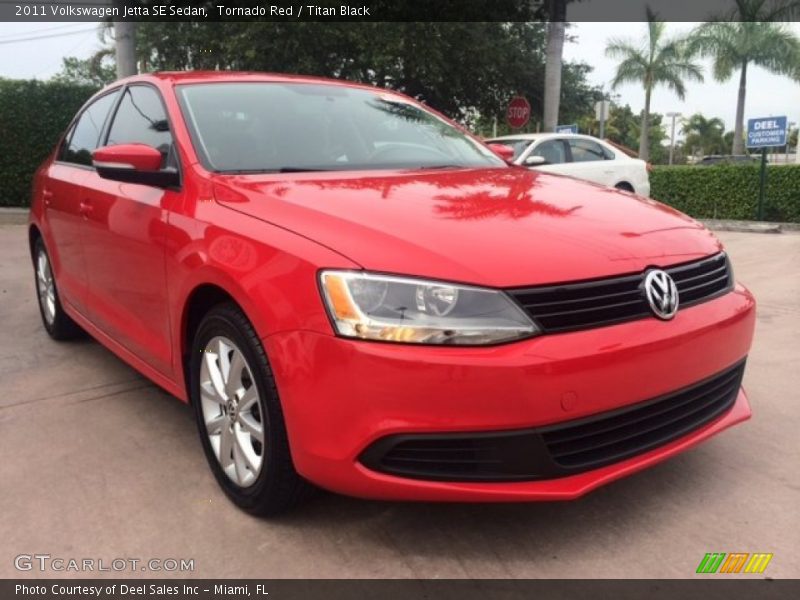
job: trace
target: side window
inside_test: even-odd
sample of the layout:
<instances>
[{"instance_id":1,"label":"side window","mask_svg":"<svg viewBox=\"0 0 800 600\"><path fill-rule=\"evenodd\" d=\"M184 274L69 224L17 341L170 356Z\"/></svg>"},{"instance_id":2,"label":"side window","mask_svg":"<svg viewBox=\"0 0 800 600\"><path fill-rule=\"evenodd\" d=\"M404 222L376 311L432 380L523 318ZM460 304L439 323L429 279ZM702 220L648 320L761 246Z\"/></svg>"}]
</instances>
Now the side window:
<instances>
[{"instance_id":1,"label":"side window","mask_svg":"<svg viewBox=\"0 0 800 600\"><path fill-rule=\"evenodd\" d=\"M543 157L547 164L560 164L566 162L566 154L564 144L562 140L547 140L538 145L533 151L532 155Z\"/></svg>"},{"instance_id":2,"label":"side window","mask_svg":"<svg viewBox=\"0 0 800 600\"><path fill-rule=\"evenodd\" d=\"M580 139L570 139L569 142L571 150L573 162L584 162L605 160L606 156L601 145L590 140Z\"/></svg>"},{"instance_id":3,"label":"side window","mask_svg":"<svg viewBox=\"0 0 800 600\"><path fill-rule=\"evenodd\" d=\"M68 141L64 146L59 158L64 161L78 164L91 166L91 152L97 148L106 118L118 95L118 91L114 91L99 98L86 108L80 116L68 135Z\"/></svg>"},{"instance_id":4,"label":"side window","mask_svg":"<svg viewBox=\"0 0 800 600\"><path fill-rule=\"evenodd\" d=\"M150 87L138 85L127 88L117 110L110 128L107 145L138 143L145 144L159 150L162 155L162 169L169 164L172 145L172 139L166 114L157 91Z\"/></svg>"}]
</instances>

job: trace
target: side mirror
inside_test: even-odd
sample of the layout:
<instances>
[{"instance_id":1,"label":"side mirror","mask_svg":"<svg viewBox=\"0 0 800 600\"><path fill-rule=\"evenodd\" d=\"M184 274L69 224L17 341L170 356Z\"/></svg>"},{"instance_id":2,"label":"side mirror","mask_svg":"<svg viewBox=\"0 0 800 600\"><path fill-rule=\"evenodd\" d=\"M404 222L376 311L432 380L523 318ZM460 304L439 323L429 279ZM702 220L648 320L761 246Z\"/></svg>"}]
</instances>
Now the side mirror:
<instances>
[{"instance_id":1,"label":"side mirror","mask_svg":"<svg viewBox=\"0 0 800 600\"><path fill-rule=\"evenodd\" d=\"M505 161L510 162L513 160L515 151L513 147L500 143L489 143L488 146L493 152Z\"/></svg>"},{"instance_id":2,"label":"side mirror","mask_svg":"<svg viewBox=\"0 0 800 600\"><path fill-rule=\"evenodd\" d=\"M93 164L101 178L128 183L134 183L159 187L171 187L179 185L180 179L178 172L173 169L161 169L162 155L157 149L144 144L119 144L96 149L92 153Z\"/></svg>"},{"instance_id":3,"label":"side mirror","mask_svg":"<svg viewBox=\"0 0 800 600\"><path fill-rule=\"evenodd\" d=\"M527 166L541 166L547 164L547 160L543 157L538 155L530 155L525 159L524 164Z\"/></svg>"}]
</instances>

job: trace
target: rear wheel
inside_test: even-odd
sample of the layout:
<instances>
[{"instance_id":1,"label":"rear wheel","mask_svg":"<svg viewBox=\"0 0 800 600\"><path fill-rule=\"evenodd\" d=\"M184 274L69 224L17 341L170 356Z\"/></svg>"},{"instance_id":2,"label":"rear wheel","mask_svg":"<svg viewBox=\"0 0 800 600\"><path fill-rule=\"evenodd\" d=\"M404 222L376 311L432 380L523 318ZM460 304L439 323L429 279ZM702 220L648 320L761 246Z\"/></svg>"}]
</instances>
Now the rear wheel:
<instances>
[{"instance_id":1,"label":"rear wheel","mask_svg":"<svg viewBox=\"0 0 800 600\"><path fill-rule=\"evenodd\" d=\"M191 395L204 452L218 483L237 506L252 514L269 515L281 512L303 501L313 488L298 475L292 463L285 426L279 399L267 358L259 339L246 317L235 305L227 303L213 308L201 321L194 339L190 365Z\"/></svg>"},{"instance_id":2,"label":"rear wheel","mask_svg":"<svg viewBox=\"0 0 800 600\"><path fill-rule=\"evenodd\" d=\"M615 185L616 189L617 189L630 192L634 192L633 186L630 183L626 182L621 182Z\"/></svg>"},{"instance_id":3,"label":"rear wheel","mask_svg":"<svg viewBox=\"0 0 800 600\"><path fill-rule=\"evenodd\" d=\"M40 313L45 329L52 338L58 340L65 340L74 338L81 334L82 330L65 312L61 304L48 253L40 236L34 243L34 259L35 279Z\"/></svg>"}]
</instances>

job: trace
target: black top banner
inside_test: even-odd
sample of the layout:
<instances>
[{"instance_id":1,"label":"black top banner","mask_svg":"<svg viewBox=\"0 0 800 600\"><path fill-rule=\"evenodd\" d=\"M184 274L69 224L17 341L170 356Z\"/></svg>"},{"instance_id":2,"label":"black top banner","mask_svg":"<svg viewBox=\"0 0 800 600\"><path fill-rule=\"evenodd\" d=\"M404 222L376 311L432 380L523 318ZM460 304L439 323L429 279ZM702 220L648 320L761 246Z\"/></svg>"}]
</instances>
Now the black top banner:
<instances>
[{"instance_id":1,"label":"black top banner","mask_svg":"<svg viewBox=\"0 0 800 600\"><path fill-rule=\"evenodd\" d=\"M208 1L186 0L0 0L0 21L12 22L125 21L241 21L399 22L437 21L448 22L504 22L540 20L561 20L577 22L645 21L648 7L663 21L701 21L716 20L737 21L800 20L800 3L796 0L763 0L752 14L742 14L735 0L355 0L253 0L216 0Z\"/></svg>"}]
</instances>

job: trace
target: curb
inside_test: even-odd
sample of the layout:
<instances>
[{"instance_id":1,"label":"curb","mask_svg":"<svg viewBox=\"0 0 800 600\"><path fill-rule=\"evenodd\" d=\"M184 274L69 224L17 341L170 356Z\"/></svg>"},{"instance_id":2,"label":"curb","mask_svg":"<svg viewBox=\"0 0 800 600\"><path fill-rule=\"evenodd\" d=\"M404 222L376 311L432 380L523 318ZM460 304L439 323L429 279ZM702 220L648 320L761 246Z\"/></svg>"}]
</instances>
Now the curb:
<instances>
[{"instance_id":1,"label":"curb","mask_svg":"<svg viewBox=\"0 0 800 600\"><path fill-rule=\"evenodd\" d=\"M712 230L721 231L775 234L785 232L796 232L800 231L800 224L796 223L783 223L748 221L720 220L714 219L701 219L700 221L707 227Z\"/></svg>"},{"instance_id":2,"label":"curb","mask_svg":"<svg viewBox=\"0 0 800 600\"><path fill-rule=\"evenodd\" d=\"M14 208L2 207L0 210L0 225L22 225L27 224L28 221L29 209L25 208Z\"/></svg>"}]
</instances>

